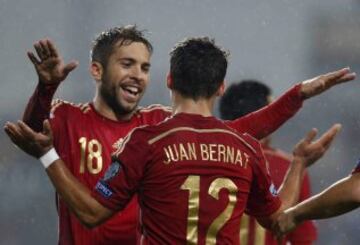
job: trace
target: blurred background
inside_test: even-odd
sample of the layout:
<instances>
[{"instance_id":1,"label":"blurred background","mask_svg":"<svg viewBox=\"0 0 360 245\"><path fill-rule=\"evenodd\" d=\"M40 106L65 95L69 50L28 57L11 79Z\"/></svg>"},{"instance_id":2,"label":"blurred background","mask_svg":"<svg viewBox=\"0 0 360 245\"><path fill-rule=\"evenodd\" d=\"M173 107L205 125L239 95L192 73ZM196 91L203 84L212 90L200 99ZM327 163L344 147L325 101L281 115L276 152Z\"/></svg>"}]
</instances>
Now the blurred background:
<instances>
[{"instance_id":1,"label":"blurred background","mask_svg":"<svg viewBox=\"0 0 360 245\"><path fill-rule=\"evenodd\" d=\"M226 79L228 83L247 78L260 79L272 88L276 98L298 82L335 69L349 66L360 75L360 0L324 0L301 1L277 0L270 1L162 0L106 0L102 1L58 0L0 0L0 124L21 118L23 110L37 82L37 76L26 54L36 40L47 37L55 41L66 62L76 58L81 64L58 89L56 97L75 102L92 101L95 86L88 72L89 54L92 39L104 29L118 25L137 24L140 28L149 30L147 37L152 41L155 51L152 58L151 81L146 95L142 101L142 105L157 103L169 104L169 95L164 82L169 66L168 52L176 41L188 36L206 35L215 38L217 42L231 52L230 63ZM57 216L55 206L55 193L40 163L15 148L1 129L0 152L0 244L57 244ZM273 135L275 145L287 151L312 127L317 127L322 132L336 122L342 123L343 129L331 149L321 161L310 170L313 193L317 193L336 180L349 174L360 155L360 114L358 114L360 85L358 80L342 85L318 97L305 102L302 110ZM319 233L317 244L357 244L360 239L360 214L358 210L341 217L317 222Z\"/></svg>"}]
</instances>

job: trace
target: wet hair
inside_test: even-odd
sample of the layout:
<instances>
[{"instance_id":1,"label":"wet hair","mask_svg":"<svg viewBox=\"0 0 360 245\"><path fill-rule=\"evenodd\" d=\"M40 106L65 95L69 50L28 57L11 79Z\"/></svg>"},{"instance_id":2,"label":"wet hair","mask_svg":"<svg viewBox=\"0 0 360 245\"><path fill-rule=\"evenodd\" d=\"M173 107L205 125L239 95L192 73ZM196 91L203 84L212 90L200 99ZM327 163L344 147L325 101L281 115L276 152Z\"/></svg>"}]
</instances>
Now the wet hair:
<instances>
[{"instance_id":1,"label":"wet hair","mask_svg":"<svg viewBox=\"0 0 360 245\"><path fill-rule=\"evenodd\" d=\"M139 42L143 43L151 54L153 50L151 43L143 36L145 31L141 31L137 29L136 25L128 25L121 27L115 27L107 30L101 33L97 36L93 42L92 48L90 53L91 61L97 61L105 67L107 64L109 58L113 51L115 45L119 44L120 46L125 45L129 45L134 42Z\"/></svg>"},{"instance_id":2,"label":"wet hair","mask_svg":"<svg viewBox=\"0 0 360 245\"><path fill-rule=\"evenodd\" d=\"M176 44L170 53L170 75L172 79L171 89L179 92L182 96L196 100L200 98L209 98L214 95L221 85L224 80L227 68L228 60L227 62L228 52L215 44L214 40L207 37L199 37L195 38L188 38Z\"/></svg>"},{"instance_id":3,"label":"wet hair","mask_svg":"<svg viewBox=\"0 0 360 245\"><path fill-rule=\"evenodd\" d=\"M225 120L233 120L240 117L257 110L265 106L269 103L268 98L271 94L271 89L266 85L256 80L244 80L237 83L233 83L225 92L220 100L220 104L219 108L220 112L220 117Z\"/></svg>"}]
</instances>

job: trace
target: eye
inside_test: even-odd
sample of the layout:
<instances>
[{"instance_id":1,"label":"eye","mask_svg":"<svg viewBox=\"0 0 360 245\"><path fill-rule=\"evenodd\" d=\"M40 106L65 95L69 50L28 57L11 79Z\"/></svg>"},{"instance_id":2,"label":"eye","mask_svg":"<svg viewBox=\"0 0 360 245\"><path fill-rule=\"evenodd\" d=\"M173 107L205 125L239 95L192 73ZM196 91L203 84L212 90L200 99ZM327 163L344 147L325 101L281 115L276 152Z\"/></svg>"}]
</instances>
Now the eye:
<instances>
[{"instance_id":1,"label":"eye","mask_svg":"<svg viewBox=\"0 0 360 245\"><path fill-rule=\"evenodd\" d=\"M144 73L148 73L150 69L150 66L143 66L142 69Z\"/></svg>"}]
</instances>

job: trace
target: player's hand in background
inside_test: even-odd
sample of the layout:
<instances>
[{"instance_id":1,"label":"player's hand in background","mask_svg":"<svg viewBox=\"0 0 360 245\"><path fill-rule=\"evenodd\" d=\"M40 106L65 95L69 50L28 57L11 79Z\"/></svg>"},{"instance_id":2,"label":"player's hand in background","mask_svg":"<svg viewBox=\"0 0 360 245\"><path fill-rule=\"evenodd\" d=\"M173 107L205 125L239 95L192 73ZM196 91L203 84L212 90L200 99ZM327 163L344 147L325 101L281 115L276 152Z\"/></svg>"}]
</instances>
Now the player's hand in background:
<instances>
[{"instance_id":1,"label":"player's hand in background","mask_svg":"<svg viewBox=\"0 0 360 245\"><path fill-rule=\"evenodd\" d=\"M28 50L27 54L30 60L33 64L38 75L39 81L41 84L48 85L57 85L61 82L65 80L68 74L77 67L78 63L77 61L72 61L65 65L63 58L59 54L57 49L55 45L51 40L47 39L43 39L33 44L36 52L37 56L32 52Z\"/></svg>"},{"instance_id":2,"label":"player's hand in background","mask_svg":"<svg viewBox=\"0 0 360 245\"><path fill-rule=\"evenodd\" d=\"M42 156L52 148L53 148L53 137L52 132L49 121L45 119L43 126L43 131L38 133L34 131L22 121L18 121L17 123L7 122L4 127L4 130L14 144L22 150L28 154L36 158L40 158Z\"/></svg>"},{"instance_id":3,"label":"player's hand in background","mask_svg":"<svg viewBox=\"0 0 360 245\"><path fill-rule=\"evenodd\" d=\"M352 72L349 68L345 68L325 74L316 77L302 82L300 92L303 98L307 99L317 95L327 90L336 85L354 80L356 77L356 73Z\"/></svg>"},{"instance_id":4,"label":"player's hand in background","mask_svg":"<svg viewBox=\"0 0 360 245\"><path fill-rule=\"evenodd\" d=\"M313 141L317 134L317 129L313 129L308 133L306 137L299 141L294 148L293 153L294 158L298 158L300 161L304 163L306 167L310 166L315 162L322 157L329 148L335 137L341 128L341 124L335 124L327 131L317 140Z\"/></svg>"}]
</instances>

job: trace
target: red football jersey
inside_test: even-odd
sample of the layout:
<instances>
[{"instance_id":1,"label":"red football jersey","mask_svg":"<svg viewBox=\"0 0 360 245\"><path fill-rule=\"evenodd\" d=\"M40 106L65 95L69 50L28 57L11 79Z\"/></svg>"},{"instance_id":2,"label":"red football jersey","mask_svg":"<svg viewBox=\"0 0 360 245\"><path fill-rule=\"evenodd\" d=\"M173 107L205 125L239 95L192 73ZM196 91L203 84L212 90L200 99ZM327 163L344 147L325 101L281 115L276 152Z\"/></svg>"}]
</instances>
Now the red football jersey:
<instances>
[{"instance_id":1,"label":"red football jersey","mask_svg":"<svg viewBox=\"0 0 360 245\"><path fill-rule=\"evenodd\" d=\"M170 111L159 106L152 106L138 111L131 120L126 122L109 120L95 111L91 104L85 104L79 107L69 103L59 102L54 104L51 122L53 128L56 150L67 165L70 170L83 184L92 189L98 179L110 163L110 154L116 146L121 143L121 138L135 127L147 124L152 125L160 122L170 115ZM98 228L89 230L82 226L71 212L67 209L66 205L59 200L58 204L59 226L59 245L94 245L133 244L136 239L135 229L137 221L137 210L135 201L119 215ZM302 99L299 92L300 86L296 85L277 100L265 108L234 121L224 122L240 132L247 132L256 138L262 138L273 132L296 113L302 107ZM57 86L43 86L39 84L31 98L24 113L23 120L33 129L40 131L42 126L42 121L48 117L50 109L51 100Z\"/></svg>"},{"instance_id":2,"label":"red football jersey","mask_svg":"<svg viewBox=\"0 0 360 245\"><path fill-rule=\"evenodd\" d=\"M244 215L241 220L240 235L240 239L241 245L278 245L276 238L272 234L271 232L267 231L257 223L256 219L250 216ZM284 177L291 161L291 157L279 150L272 149L272 148L263 146L264 148L264 155L267 160L271 177L277 190L282 183ZM289 242L292 244L309 244L317 239L317 234L316 227L312 221L305 221L297 229L287 235L283 241L283 245ZM305 200L311 196L309 176L306 172L301 186L299 202Z\"/></svg>"},{"instance_id":3,"label":"red football jersey","mask_svg":"<svg viewBox=\"0 0 360 245\"><path fill-rule=\"evenodd\" d=\"M111 152L116 149L128 132L135 127L140 125L153 124L163 120L170 112L169 108L161 106L152 106L147 108L139 109L130 121L123 122L113 121L104 117L96 112L92 104L76 105L61 101L55 101L50 117L54 138L54 145L61 158L62 158L73 175L81 182L92 189L108 167L111 160ZM73 213L69 210L64 202L58 197L59 227L59 244L80 244L84 245L101 244L119 244L119 240L124 244L136 244L136 222L138 214L138 206L135 199L131 202L127 208L104 224L94 229L88 229L81 224Z\"/></svg>"},{"instance_id":4,"label":"red football jersey","mask_svg":"<svg viewBox=\"0 0 360 245\"><path fill-rule=\"evenodd\" d=\"M139 243L144 244L239 244L239 234L240 218L244 211L255 216L268 216L277 210L281 204L280 200L273 192L273 188L260 145L255 139L247 135L240 135L222 122L212 117L203 117L199 115L180 113L158 125L135 129L124 141L123 145L115 152L112 164L104 176L97 184L93 194L96 199L105 206L115 211L122 210L130 202L133 195L137 193L141 211L140 221L141 227Z\"/></svg>"}]
</instances>

